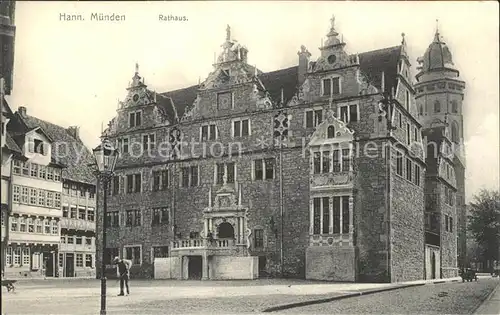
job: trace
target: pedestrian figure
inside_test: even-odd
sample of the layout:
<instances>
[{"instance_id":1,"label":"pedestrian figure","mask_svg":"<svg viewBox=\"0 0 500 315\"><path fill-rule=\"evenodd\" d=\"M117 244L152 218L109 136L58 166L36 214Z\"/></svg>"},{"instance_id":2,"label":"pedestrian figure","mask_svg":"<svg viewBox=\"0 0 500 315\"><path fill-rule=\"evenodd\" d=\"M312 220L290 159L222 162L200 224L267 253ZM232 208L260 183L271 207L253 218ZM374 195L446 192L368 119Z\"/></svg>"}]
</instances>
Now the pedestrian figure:
<instances>
[{"instance_id":1,"label":"pedestrian figure","mask_svg":"<svg viewBox=\"0 0 500 315\"><path fill-rule=\"evenodd\" d=\"M113 261L114 264L117 265L117 269L120 280L120 294L117 296L124 296L124 285L126 288L127 295L129 295L129 287L130 269L132 265L132 261L124 259L120 259L119 257L115 257Z\"/></svg>"}]
</instances>

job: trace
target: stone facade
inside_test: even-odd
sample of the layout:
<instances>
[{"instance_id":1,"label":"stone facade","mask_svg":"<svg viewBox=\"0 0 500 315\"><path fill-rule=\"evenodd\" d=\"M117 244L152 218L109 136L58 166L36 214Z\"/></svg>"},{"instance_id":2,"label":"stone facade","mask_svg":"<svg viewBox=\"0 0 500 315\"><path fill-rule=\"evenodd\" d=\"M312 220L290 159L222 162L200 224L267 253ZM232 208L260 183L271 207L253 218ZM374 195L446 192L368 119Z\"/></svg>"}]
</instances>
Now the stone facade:
<instances>
[{"instance_id":1,"label":"stone facade","mask_svg":"<svg viewBox=\"0 0 500 315\"><path fill-rule=\"evenodd\" d=\"M303 45L298 53L298 66L265 73L247 63L248 49L232 39L229 27L222 51L207 79L195 86L164 93L157 93L147 88L137 66L125 98L102 136L116 143L120 153L114 176L107 188L107 238L105 262L108 266L114 255L133 260L132 275L136 277L154 277L154 258L172 257L168 264L178 269L167 274L180 276L185 267L189 275L200 257L201 278L219 278L209 267L211 261L225 261L221 256L258 257L260 275L344 281L394 282L422 279L425 275L425 241L424 226L426 174L425 147L404 38L399 46L358 54L348 54L333 21L318 60L309 61L311 55ZM217 207L218 194L228 191L230 197L224 214L210 210ZM97 229L102 231L103 222L102 211L98 211ZM102 210L104 194L99 189L98 208ZM102 239L98 232L97 249L101 253ZM444 259L450 267L454 262ZM98 262L104 258L98 253Z\"/></svg>"}]
</instances>

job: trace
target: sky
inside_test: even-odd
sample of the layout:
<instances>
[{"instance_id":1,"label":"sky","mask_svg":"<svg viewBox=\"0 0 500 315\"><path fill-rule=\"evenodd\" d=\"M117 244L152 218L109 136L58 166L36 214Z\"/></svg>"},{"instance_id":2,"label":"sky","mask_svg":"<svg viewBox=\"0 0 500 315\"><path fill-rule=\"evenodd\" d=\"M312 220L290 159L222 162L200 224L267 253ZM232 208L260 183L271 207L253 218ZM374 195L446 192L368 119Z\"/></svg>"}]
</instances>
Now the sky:
<instances>
[{"instance_id":1,"label":"sky","mask_svg":"<svg viewBox=\"0 0 500 315\"><path fill-rule=\"evenodd\" d=\"M232 37L249 48L249 63L266 72L297 65L300 46L305 45L312 54L311 61L320 56L318 50L329 29L331 16L335 15L336 30L342 34L348 53L357 53L399 45L404 31L413 68L417 65L416 58L423 55L433 38L437 25L444 40L450 48L454 62L467 86L464 104L465 141L467 158L466 189L467 201L482 188L499 190L499 7L496 1L486 2L325 2L298 1L288 2L226 2L21 2L16 5L16 26L14 80L14 88L8 100L13 110L26 105L28 114L64 126L80 125L80 136L89 147L97 146L102 124L106 125L115 116L118 101L126 96L126 88L134 73L136 61L149 88L162 92L197 84L199 79L204 80L212 69L214 53L218 53L226 35L226 25L230 25ZM97 13L125 15L125 22L90 21L90 13ZM86 21L62 21L59 14L81 14ZM186 21L160 21L159 14L186 17Z\"/></svg>"}]
</instances>

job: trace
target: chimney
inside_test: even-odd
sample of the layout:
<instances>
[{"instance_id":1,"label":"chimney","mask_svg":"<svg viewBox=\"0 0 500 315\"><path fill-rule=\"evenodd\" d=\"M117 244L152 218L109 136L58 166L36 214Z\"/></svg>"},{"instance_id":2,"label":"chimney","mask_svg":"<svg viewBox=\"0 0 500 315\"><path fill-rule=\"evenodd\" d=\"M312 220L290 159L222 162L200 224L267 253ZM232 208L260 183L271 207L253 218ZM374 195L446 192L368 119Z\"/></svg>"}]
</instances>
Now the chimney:
<instances>
[{"instance_id":1,"label":"chimney","mask_svg":"<svg viewBox=\"0 0 500 315\"><path fill-rule=\"evenodd\" d=\"M310 54L307 49L303 44L301 47L301 51L298 52L299 59L298 72L298 83L300 87L303 83L304 83L306 74L308 70L308 67L311 54Z\"/></svg>"},{"instance_id":2,"label":"chimney","mask_svg":"<svg viewBox=\"0 0 500 315\"><path fill-rule=\"evenodd\" d=\"M23 117L27 117L27 108L23 106L19 106L18 109L19 114Z\"/></svg>"},{"instance_id":3,"label":"chimney","mask_svg":"<svg viewBox=\"0 0 500 315\"><path fill-rule=\"evenodd\" d=\"M79 140L79 127L77 126L71 126L66 129L69 134L76 140Z\"/></svg>"}]
</instances>

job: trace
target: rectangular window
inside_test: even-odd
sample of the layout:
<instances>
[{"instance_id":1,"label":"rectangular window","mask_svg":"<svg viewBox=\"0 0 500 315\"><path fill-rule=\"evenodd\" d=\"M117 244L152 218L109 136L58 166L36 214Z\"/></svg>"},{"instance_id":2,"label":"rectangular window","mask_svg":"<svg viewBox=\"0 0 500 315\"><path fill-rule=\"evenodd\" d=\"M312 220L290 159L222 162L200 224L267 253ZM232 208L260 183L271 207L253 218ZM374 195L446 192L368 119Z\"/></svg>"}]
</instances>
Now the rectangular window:
<instances>
[{"instance_id":1,"label":"rectangular window","mask_svg":"<svg viewBox=\"0 0 500 315\"><path fill-rule=\"evenodd\" d=\"M264 240L263 229L255 229L254 232L254 247L257 248L263 248L264 246Z\"/></svg>"},{"instance_id":2,"label":"rectangular window","mask_svg":"<svg viewBox=\"0 0 500 315\"><path fill-rule=\"evenodd\" d=\"M449 220L449 228L450 232L453 232L453 219L450 215Z\"/></svg>"},{"instance_id":3,"label":"rectangular window","mask_svg":"<svg viewBox=\"0 0 500 315\"><path fill-rule=\"evenodd\" d=\"M132 193L134 189L133 190L134 186L133 175L130 174L126 176L127 189L127 193Z\"/></svg>"},{"instance_id":4,"label":"rectangular window","mask_svg":"<svg viewBox=\"0 0 500 315\"><path fill-rule=\"evenodd\" d=\"M153 260L154 262L154 258L165 258L169 257L169 250L168 246L153 246Z\"/></svg>"},{"instance_id":5,"label":"rectangular window","mask_svg":"<svg viewBox=\"0 0 500 315\"><path fill-rule=\"evenodd\" d=\"M200 127L200 141L215 140L217 139L217 129L215 124L208 124Z\"/></svg>"},{"instance_id":6,"label":"rectangular window","mask_svg":"<svg viewBox=\"0 0 500 315\"><path fill-rule=\"evenodd\" d=\"M418 128L416 127L414 127L414 131L413 140L414 142L418 141Z\"/></svg>"},{"instance_id":7,"label":"rectangular window","mask_svg":"<svg viewBox=\"0 0 500 315\"><path fill-rule=\"evenodd\" d=\"M55 172L54 168L50 167L47 168L46 179L49 180L53 180L54 178L54 170Z\"/></svg>"},{"instance_id":8,"label":"rectangular window","mask_svg":"<svg viewBox=\"0 0 500 315\"><path fill-rule=\"evenodd\" d=\"M340 151L338 150L334 150L333 153L333 165L332 172L340 172L341 170L340 158L339 155Z\"/></svg>"},{"instance_id":9,"label":"rectangular window","mask_svg":"<svg viewBox=\"0 0 500 315\"><path fill-rule=\"evenodd\" d=\"M51 225L49 220L46 219L43 221L44 225L44 234L51 234Z\"/></svg>"},{"instance_id":10,"label":"rectangular window","mask_svg":"<svg viewBox=\"0 0 500 315\"><path fill-rule=\"evenodd\" d=\"M331 90L332 82L332 81L329 77L328 79L324 79L322 80L323 84L322 83L323 91L323 96L328 96L332 94L332 88Z\"/></svg>"},{"instance_id":11,"label":"rectangular window","mask_svg":"<svg viewBox=\"0 0 500 315\"><path fill-rule=\"evenodd\" d=\"M75 239L74 235L68 235L67 238L67 243L69 244L73 244L75 243Z\"/></svg>"},{"instance_id":12,"label":"rectangular window","mask_svg":"<svg viewBox=\"0 0 500 315\"><path fill-rule=\"evenodd\" d=\"M33 233L35 232L35 228L34 219L30 217L27 219L28 229L28 233Z\"/></svg>"},{"instance_id":13,"label":"rectangular window","mask_svg":"<svg viewBox=\"0 0 500 315\"><path fill-rule=\"evenodd\" d=\"M340 222L341 204L341 197L333 197L333 234L340 234Z\"/></svg>"},{"instance_id":14,"label":"rectangular window","mask_svg":"<svg viewBox=\"0 0 500 315\"><path fill-rule=\"evenodd\" d=\"M232 126L232 133L233 137L245 137L250 135L250 124L249 119L240 119L238 120L234 120Z\"/></svg>"},{"instance_id":15,"label":"rectangular window","mask_svg":"<svg viewBox=\"0 0 500 315\"><path fill-rule=\"evenodd\" d=\"M197 186L198 186L198 166L191 166L190 169L191 175L190 186L194 187Z\"/></svg>"},{"instance_id":16,"label":"rectangular window","mask_svg":"<svg viewBox=\"0 0 500 315\"><path fill-rule=\"evenodd\" d=\"M76 267L83 267L83 254L81 254L77 253L76 256Z\"/></svg>"},{"instance_id":17,"label":"rectangular window","mask_svg":"<svg viewBox=\"0 0 500 315\"><path fill-rule=\"evenodd\" d=\"M26 218L24 217L20 217L19 220L19 231L22 232L26 232L27 230Z\"/></svg>"},{"instance_id":18,"label":"rectangular window","mask_svg":"<svg viewBox=\"0 0 500 315\"><path fill-rule=\"evenodd\" d=\"M75 219L77 218L77 208L75 206L71 206L70 209L70 218Z\"/></svg>"},{"instance_id":19,"label":"rectangular window","mask_svg":"<svg viewBox=\"0 0 500 315\"><path fill-rule=\"evenodd\" d=\"M332 94L335 95L341 94L340 93L340 78L336 77L337 78L332 78Z\"/></svg>"},{"instance_id":20,"label":"rectangular window","mask_svg":"<svg viewBox=\"0 0 500 315\"><path fill-rule=\"evenodd\" d=\"M272 179L274 178L275 168L275 159L273 158L268 158L264 160L265 166L265 179Z\"/></svg>"},{"instance_id":21,"label":"rectangular window","mask_svg":"<svg viewBox=\"0 0 500 315\"><path fill-rule=\"evenodd\" d=\"M32 205L37 205L37 200L38 194L36 189L32 188L30 188L29 195L29 204Z\"/></svg>"},{"instance_id":22,"label":"rectangular window","mask_svg":"<svg viewBox=\"0 0 500 315\"><path fill-rule=\"evenodd\" d=\"M330 172L330 151L323 151L322 154L322 173L326 173Z\"/></svg>"},{"instance_id":23,"label":"rectangular window","mask_svg":"<svg viewBox=\"0 0 500 315\"><path fill-rule=\"evenodd\" d=\"M342 149L342 171L345 172L350 171L350 162L351 158L350 153L350 149Z\"/></svg>"},{"instance_id":24,"label":"rectangular window","mask_svg":"<svg viewBox=\"0 0 500 315\"><path fill-rule=\"evenodd\" d=\"M61 205L61 194L59 193L55 193L54 206L55 208L60 209Z\"/></svg>"},{"instance_id":25,"label":"rectangular window","mask_svg":"<svg viewBox=\"0 0 500 315\"><path fill-rule=\"evenodd\" d=\"M349 196L342 196L342 233L345 234L349 233L349 226L350 222L349 211Z\"/></svg>"},{"instance_id":26,"label":"rectangular window","mask_svg":"<svg viewBox=\"0 0 500 315\"><path fill-rule=\"evenodd\" d=\"M152 211L152 225L155 226L161 225L170 223L169 222L169 212L168 208L162 207L164 208L153 208Z\"/></svg>"},{"instance_id":27,"label":"rectangular window","mask_svg":"<svg viewBox=\"0 0 500 315\"><path fill-rule=\"evenodd\" d=\"M141 125L142 121L142 112L138 111L139 112L135 112L129 113L129 127L136 127Z\"/></svg>"},{"instance_id":28,"label":"rectangular window","mask_svg":"<svg viewBox=\"0 0 500 315\"><path fill-rule=\"evenodd\" d=\"M143 135L143 149L145 152L153 149L156 147L155 134L145 134L147 135Z\"/></svg>"},{"instance_id":29,"label":"rectangular window","mask_svg":"<svg viewBox=\"0 0 500 315\"><path fill-rule=\"evenodd\" d=\"M229 162L227 163L217 163L216 166L216 184L223 184L224 178L225 175L228 183L235 183L236 167L234 162Z\"/></svg>"},{"instance_id":30,"label":"rectangular window","mask_svg":"<svg viewBox=\"0 0 500 315\"><path fill-rule=\"evenodd\" d=\"M126 226L130 227L135 226L140 226L141 224L141 211L139 210L129 210L127 211L126 212Z\"/></svg>"},{"instance_id":31,"label":"rectangular window","mask_svg":"<svg viewBox=\"0 0 500 315\"><path fill-rule=\"evenodd\" d=\"M340 120L341 120L346 123L353 122L357 122L359 119L358 106L354 104L355 105L350 105L340 106L339 113Z\"/></svg>"},{"instance_id":32,"label":"rectangular window","mask_svg":"<svg viewBox=\"0 0 500 315\"><path fill-rule=\"evenodd\" d=\"M415 164L414 169L415 169L414 182L415 185L420 186L420 166L416 165Z\"/></svg>"},{"instance_id":33,"label":"rectangular window","mask_svg":"<svg viewBox=\"0 0 500 315\"><path fill-rule=\"evenodd\" d=\"M44 166L40 165L39 168L39 178L44 179L46 179L46 166Z\"/></svg>"},{"instance_id":34,"label":"rectangular window","mask_svg":"<svg viewBox=\"0 0 500 315\"><path fill-rule=\"evenodd\" d=\"M59 233L59 229L58 222L54 220L54 221L51 222L51 231L53 235L58 235Z\"/></svg>"},{"instance_id":35,"label":"rectangular window","mask_svg":"<svg viewBox=\"0 0 500 315\"><path fill-rule=\"evenodd\" d=\"M118 148L120 149L121 153L129 153L129 139L128 137L124 137L126 138L119 139L119 143Z\"/></svg>"},{"instance_id":36,"label":"rectangular window","mask_svg":"<svg viewBox=\"0 0 500 315\"><path fill-rule=\"evenodd\" d=\"M329 205L329 198L327 197L323 197L322 200L322 206L323 212L322 233L325 234L329 234L329 228L330 224L329 220L330 218Z\"/></svg>"},{"instance_id":37,"label":"rectangular window","mask_svg":"<svg viewBox=\"0 0 500 315\"><path fill-rule=\"evenodd\" d=\"M321 224L320 226L321 218L321 198L314 198L313 201L313 234L317 235L321 233Z\"/></svg>"},{"instance_id":38,"label":"rectangular window","mask_svg":"<svg viewBox=\"0 0 500 315\"><path fill-rule=\"evenodd\" d=\"M94 208L88 208L87 211L87 220L93 222L95 219L95 212Z\"/></svg>"},{"instance_id":39,"label":"rectangular window","mask_svg":"<svg viewBox=\"0 0 500 315\"><path fill-rule=\"evenodd\" d=\"M76 241L75 244L79 245L83 245L82 244L83 241L82 236L77 235L75 238Z\"/></svg>"},{"instance_id":40,"label":"rectangular window","mask_svg":"<svg viewBox=\"0 0 500 315\"><path fill-rule=\"evenodd\" d=\"M23 162L22 167L22 174L26 176L29 176L30 164L27 162Z\"/></svg>"},{"instance_id":41,"label":"rectangular window","mask_svg":"<svg viewBox=\"0 0 500 315\"><path fill-rule=\"evenodd\" d=\"M114 176L112 182L112 191L113 195L118 195L120 190L120 176Z\"/></svg>"},{"instance_id":42,"label":"rectangular window","mask_svg":"<svg viewBox=\"0 0 500 315\"><path fill-rule=\"evenodd\" d=\"M95 197L95 187L90 187L89 190L89 199L94 199Z\"/></svg>"},{"instance_id":43,"label":"rectangular window","mask_svg":"<svg viewBox=\"0 0 500 315\"><path fill-rule=\"evenodd\" d=\"M6 250L6 260L5 262L7 266L11 266L13 263L12 256L13 258L13 248L10 246L8 246Z\"/></svg>"},{"instance_id":44,"label":"rectangular window","mask_svg":"<svg viewBox=\"0 0 500 315\"><path fill-rule=\"evenodd\" d=\"M42 141L38 139L34 139L34 147L35 153L36 153L40 154L45 155L44 145L43 141Z\"/></svg>"},{"instance_id":45,"label":"rectangular window","mask_svg":"<svg viewBox=\"0 0 500 315\"><path fill-rule=\"evenodd\" d=\"M181 169L182 177L182 181L181 179L182 185L182 187L189 187L189 178L190 180L189 173L189 167L182 167Z\"/></svg>"},{"instance_id":46,"label":"rectangular window","mask_svg":"<svg viewBox=\"0 0 500 315\"><path fill-rule=\"evenodd\" d=\"M412 181L412 162L408 157L406 160L406 178L408 181Z\"/></svg>"},{"instance_id":47,"label":"rectangular window","mask_svg":"<svg viewBox=\"0 0 500 315\"><path fill-rule=\"evenodd\" d=\"M140 172L139 174L135 174L134 188L134 192L141 192L141 190L142 178Z\"/></svg>"},{"instance_id":48,"label":"rectangular window","mask_svg":"<svg viewBox=\"0 0 500 315\"><path fill-rule=\"evenodd\" d=\"M78 219L82 220L86 220L86 212L85 208L78 208Z\"/></svg>"},{"instance_id":49,"label":"rectangular window","mask_svg":"<svg viewBox=\"0 0 500 315\"><path fill-rule=\"evenodd\" d=\"M21 203L28 204L29 202L29 191L28 187L22 187L21 202Z\"/></svg>"},{"instance_id":50,"label":"rectangular window","mask_svg":"<svg viewBox=\"0 0 500 315\"><path fill-rule=\"evenodd\" d=\"M46 206L52 208L54 205L54 193L52 192L47 192L46 199Z\"/></svg>"},{"instance_id":51,"label":"rectangular window","mask_svg":"<svg viewBox=\"0 0 500 315\"><path fill-rule=\"evenodd\" d=\"M63 206L62 209L62 216L66 218L69 217L69 210L67 206Z\"/></svg>"},{"instance_id":52,"label":"rectangular window","mask_svg":"<svg viewBox=\"0 0 500 315\"><path fill-rule=\"evenodd\" d=\"M263 180L264 178L264 173L263 169L264 167L264 163L263 159L256 159L258 160L254 160L254 179L257 180ZM219 177L218 175L217 173L217 177Z\"/></svg>"},{"instance_id":53,"label":"rectangular window","mask_svg":"<svg viewBox=\"0 0 500 315\"><path fill-rule=\"evenodd\" d=\"M403 176L403 154L401 152L397 151L396 154L396 173L401 176Z\"/></svg>"},{"instance_id":54,"label":"rectangular window","mask_svg":"<svg viewBox=\"0 0 500 315\"><path fill-rule=\"evenodd\" d=\"M85 257L85 267L92 268L93 266L93 255L91 254L86 254Z\"/></svg>"},{"instance_id":55,"label":"rectangular window","mask_svg":"<svg viewBox=\"0 0 500 315\"><path fill-rule=\"evenodd\" d=\"M59 169L54 169L54 181L61 181L61 170Z\"/></svg>"},{"instance_id":56,"label":"rectangular window","mask_svg":"<svg viewBox=\"0 0 500 315\"><path fill-rule=\"evenodd\" d=\"M406 136L407 144L409 145L411 142L411 137L410 139L411 134L410 125L408 122L406 125Z\"/></svg>"},{"instance_id":57,"label":"rectangular window","mask_svg":"<svg viewBox=\"0 0 500 315\"><path fill-rule=\"evenodd\" d=\"M315 110L306 110L305 115L306 113L306 128L314 128L322 122L323 110L321 109L317 109Z\"/></svg>"},{"instance_id":58,"label":"rectangular window","mask_svg":"<svg viewBox=\"0 0 500 315\"><path fill-rule=\"evenodd\" d=\"M86 237L85 240L85 244L89 246L93 245L92 244L93 238L91 237Z\"/></svg>"},{"instance_id":59,"label":"rectangular window","mask_svg":"<svg viewBox=\"0 0 500 315\"><path fill-rule=\"evenodd\" d=\"M445 215L445 231L449 231L449 226L448 215Z\"/></svg>"},{"instance_id":60,"label":"rectangular window","mask_svg":"<svg viewBox=\"0 0 500 315\"><path fill-rule=\"evenodd\" d=\"M409 109L410 105L410 95L409 91L406 90L405 93L405 106L407 111L411 110Z\"/></svg>"},{"instance_id":61,"label":"rectangular window","mask_svg":"<svg viewBox=\"0 0 500 315\"><path fill-rule=\"evenodd\" d=\"M43 228L42 221L39 219L35 219L35 221L36 233L41 234L43 233Z\"/></svg>"},{"instance_id":62,"label":"rectangular window","mask_svg":"<svg viewBox=\"0 0 500 315\"><path fill-rule=\"evenodd\" d=\"M167 189L169 185L168 174L168 170L162 170L161 173L161 186L160 186L162 190L166 190Z\"/></svg>"},{"instance_id":63,"label":"rectangular window","mask_svg":"<svg viewBox=\"0 0 500 315\"><path fill-rule=\"evenodd\" d=\"M30 252L30 248L28 247L23 247L22 250L22 265L25 266L29 267L31 262Z\"/></svg>"},{"instance_id":64,"label":"rectangular window","mask_svg":"<svg viewBox=\"0 0 500 315\"><path fill-rule=\"evenodd\" d=\"M126 246L125 249L125 259L132 261L133 264L141 264L141 247L139 246Z\"/></svg>"},{"instance_id":65,"label":"rectangular window","mask_svg":"<svg viewBox=\"0 0 500 315\"><path fill-rule=\"evenodd\" d=\"M45 206L46 202L46 192L43 190L39 190L38 193L38 205L41 206Z\"/></svg>"},{"instance_id":66,"label":"rectangular window","mask_svg":"<svg viewBox=\"0 0 500 315\"><path fill-rule=\"evenodd\" d=\"M314 174L320 174L321 172L321 153L319 152L314 152L313 155L313 170Z\"/></svg>"},{"instance_id":67,"label":"rectangular window","mask_svg":"<svg viewBox=\"0 0 500 315\"><path fill-rule=\"evenodd\" d=\"M31 177L38 177L38 165L36 164L31 164Z\"/></svg>"},{"instance_id":68,"label":"rectangular window","mask_svg":"<svg viewBox=\"0 0 500 315\"><path fill-rule=\"evenodd\" d=\"M22 265L21 264L21 247L15 247L13 251L13 265L18 266Z\"/></svg>"},{"instance_id":69,"label":"rectangular window","mask_svg":"<svg viewBox=\"0 0 500 315\"><path fill-rule=\"evenodd\" d=\"M16 174L20 175L21 173L21 168L22 164L21 161L17 160L14 160L13 163L13 173Z\"/></svg>"},{"instance_id":70,"label":"rectangular window","mask_svg":"<svg viewBox=\"0 0 500 315\"><path fill-rule=\"evenodd\" d=\"M119 227L119 212L117 211L110 211L112 212L107 212L107 216L106 225L108 228L113 227Z\"/></svg>"}]
</instances>

